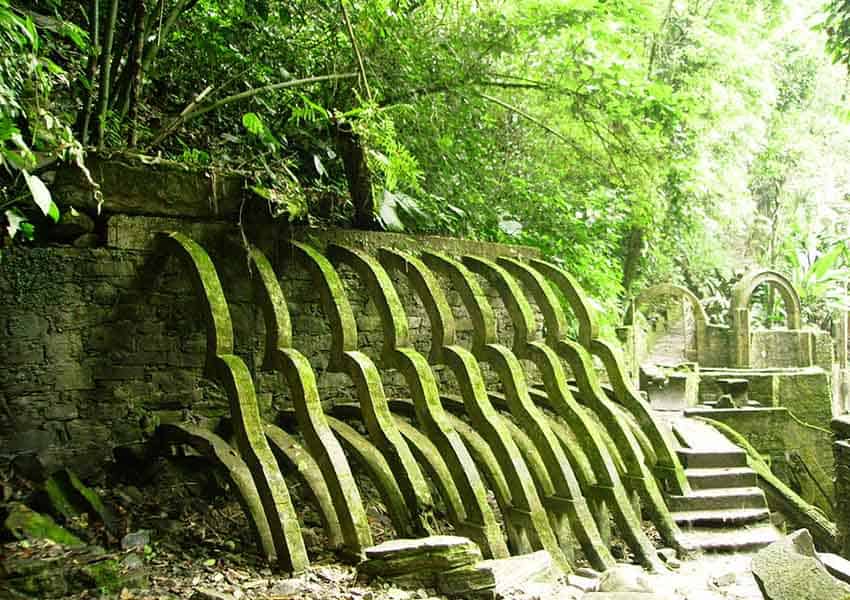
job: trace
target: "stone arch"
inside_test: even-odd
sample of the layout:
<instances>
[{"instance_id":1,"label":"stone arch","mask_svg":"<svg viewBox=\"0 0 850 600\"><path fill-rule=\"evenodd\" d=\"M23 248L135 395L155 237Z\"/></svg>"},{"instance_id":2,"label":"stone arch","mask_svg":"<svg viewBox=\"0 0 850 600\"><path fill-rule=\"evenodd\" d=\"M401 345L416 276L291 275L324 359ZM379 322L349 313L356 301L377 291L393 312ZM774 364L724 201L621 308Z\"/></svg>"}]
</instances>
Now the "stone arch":
<instances>
[{"instance_id":1,"label":"stone arch","mask_svg":"<svg viewBox=\"0 0 850 600\"><path fill-rule=\"evenodd\" d=\"M765 283L773 286L779 293L783 300L786 309L787 321L787 329L792 330L799 330L801 326L801 305L799 297L790 281L786 277L775 271L764 269L752 271L744 276L733 288L730 309L734 350L734 366L744 368L750 366L750 312L749 305L753 292L761 285Z\"/></svg>"},{"instance_id":2,"label":"stone arch","mask_svg":"<svg viewBox=\"0 0 850 600\"><path fill-rule=\"evenodd\" d=\"M799 296L790 281L783 275L775 271L765 269L753 271L745 275L733 288L731 302L731 313L734 317L739 309L747 310L747 319L749 315L749 304L755 290L762 284L767 284L775 288L782 298L785 306L787 318L787 329L792 330L797 330L801 328L801 304Z\"/></svg>"},{"instance_id":3,"label":"stone arch","mask_svg":"<svg viewBox=\"0 0 850 600\"><path fill-rule=\"evenodd\" d=\"M708 324L708 316L698 297L692 292L686 288L678 285L666 283L652 286L641 291L628 308L624 321L624 325L634 325L634 320L641 307L648 304L654 300L671 297L683 299L689 303L692 309L695 323L695 339L696 351L693 359L699 362L705 348L706 338L706 332Z\"/></svg>"}]
</instances>

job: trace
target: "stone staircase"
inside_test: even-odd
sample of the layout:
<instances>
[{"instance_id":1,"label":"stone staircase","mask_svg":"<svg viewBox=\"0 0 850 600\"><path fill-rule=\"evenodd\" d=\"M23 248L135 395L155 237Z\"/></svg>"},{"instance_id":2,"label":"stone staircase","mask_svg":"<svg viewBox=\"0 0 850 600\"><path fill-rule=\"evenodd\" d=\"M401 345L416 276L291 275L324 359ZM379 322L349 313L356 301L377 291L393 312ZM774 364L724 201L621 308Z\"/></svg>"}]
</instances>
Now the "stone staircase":
<instances>
[{"instance_id":1,"label":"stone staircase","mask_svg":"<svg viewBox=\"0 0 850 600\"><path fill-rule=\"evenodd\" d=\"M667 500L674 519L682 531L682 543L688 550L714 552L731 552L756 550L780 538L780 534L770 521L770 514L764 494L757 484L757 474L747 466L746 453L709 425L683 416L670 417L663 419L668 422L679 445L677 451L692 489L690 493L684 496L668 495Z\"/></svg>"}]
</instances>

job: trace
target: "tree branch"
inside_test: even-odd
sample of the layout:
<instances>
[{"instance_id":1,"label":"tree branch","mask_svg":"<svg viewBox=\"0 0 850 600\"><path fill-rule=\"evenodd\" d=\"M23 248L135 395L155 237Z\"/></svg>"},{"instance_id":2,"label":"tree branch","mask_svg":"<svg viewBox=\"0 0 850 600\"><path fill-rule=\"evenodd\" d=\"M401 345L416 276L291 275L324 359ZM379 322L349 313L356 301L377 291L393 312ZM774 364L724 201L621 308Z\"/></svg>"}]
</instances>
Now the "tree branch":
<instances>
[{"instance_id":1,"label":"tree branch","mask_svg":"<svg viewBox=\"0 0 850 600\"><path fill-rule=\"evenodd\" d=\"M299 86L317 82L357 78L358 73L341 73L337 74L324 75L286 81L247 90L224 98L204 107L190 110L185 109L172 123L161 131L151 143L151 147L158 145L166 137L178 127L186 122L230 103L250 98L267 92ZM200 100L200 96L195 102Z\"/></svg>"},{"instance_id":2,"label":"tree branch","mask_svg":"<svg viewBox=\"0 0 850 600\"><path fill-rule=\"evenodd\" d=\"M544 122L516 106L507 103L499 99L483 93L476 94L483 99L498 105L512 112L534 124L564 142L574 150L581 156L601 168L605 168L602 164L583 150L576 142L548 125Z\"/></svg>"}]
</instances>

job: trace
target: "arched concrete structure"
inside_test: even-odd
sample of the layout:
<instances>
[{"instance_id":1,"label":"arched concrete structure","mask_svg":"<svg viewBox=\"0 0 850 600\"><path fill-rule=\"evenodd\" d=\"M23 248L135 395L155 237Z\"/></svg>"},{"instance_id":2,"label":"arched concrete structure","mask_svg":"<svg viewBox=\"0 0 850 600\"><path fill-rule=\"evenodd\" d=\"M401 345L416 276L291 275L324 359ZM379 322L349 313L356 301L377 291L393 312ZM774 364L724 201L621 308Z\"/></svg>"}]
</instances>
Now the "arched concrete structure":
<instances>
[{"instance_id":1,"label":"arched concrete structure","mask_svg":"<svg viewBox=\"0 0 850 600\"><path fill-rule=\"evenodd\" d=\"M706 338L706 332L709 318L704 308L695 294L686 288L673 284L658 284L645 289L634 299L627 310L624 320L624 324L634 326L634 320L637 312L644 306L653 301L665 298L677 298L686 300L692 308L695 326L695 353L686 357L690 360L700 362L705 350Z\"/></svg>"},{"instance_id":2,"label":"arched concrete structure","mask_svg":"<svg viewBox=\"0 0 850 600\"><path fill-rule=\"evenodd\" d=\"M747 274L733 287L730 310L732 321L732 332L734 348L734 366L742 368L749 367L751 362L750 351L750 312L749 305L753 293L760 285L765 284L771 285L778 291L784 302L787 318L786 325L789 330L799 330L801 326L801 305L799 297L791 282L783 275L775 271L764 269L753 271Z\"/></svg>"}]
</instances>

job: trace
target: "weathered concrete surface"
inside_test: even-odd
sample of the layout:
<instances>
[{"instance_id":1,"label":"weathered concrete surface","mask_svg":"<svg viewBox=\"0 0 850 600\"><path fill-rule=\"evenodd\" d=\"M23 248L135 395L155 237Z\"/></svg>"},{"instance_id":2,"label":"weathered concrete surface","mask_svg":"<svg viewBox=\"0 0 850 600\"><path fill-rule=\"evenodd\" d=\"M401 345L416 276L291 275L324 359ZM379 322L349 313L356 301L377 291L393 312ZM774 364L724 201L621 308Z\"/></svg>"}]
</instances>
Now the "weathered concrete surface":
<instances>
[{"instance_id":1,"label":"weathered concrete surface","mask_svg":"<svg viewBox=\"0 0 850 600\"><path fill-rule=\"evenodd\" d=\"M753 573L766 600L846 600L850 595L850 586L831 576L815 552L812 539L808 531L803 529L793 533L757 553L753 559Z\"/></svg>"},{"instance_id":2,"label":"weathered concrete surface","mask_svg":"<svg viewBox=\"0 0 850 600\"><path fill-rule=\"evenodd\" d=\"M403 587L440 587L441 578L444 573L450 573L444 586L449 589L458 589L462 593L494 588L495 580L491 573L477 570L473 567L482 560L481 550L470 539L458 536L432 536L418 539L397 539L366 549L366 560L358 566L358 572L368 578L381 577Z\"/></svg>"}]
</instances>

